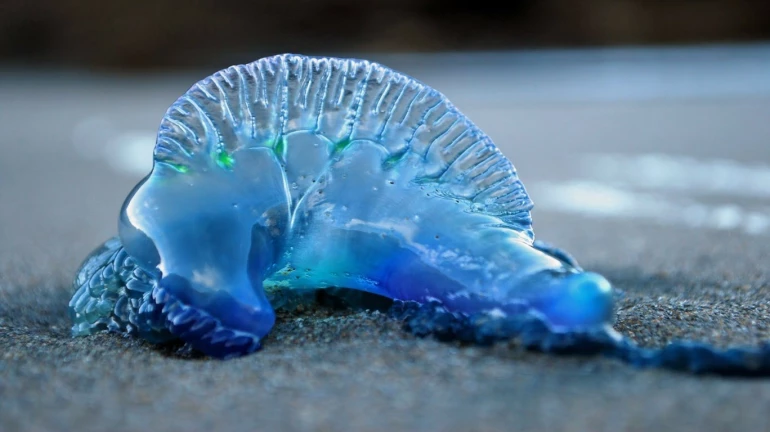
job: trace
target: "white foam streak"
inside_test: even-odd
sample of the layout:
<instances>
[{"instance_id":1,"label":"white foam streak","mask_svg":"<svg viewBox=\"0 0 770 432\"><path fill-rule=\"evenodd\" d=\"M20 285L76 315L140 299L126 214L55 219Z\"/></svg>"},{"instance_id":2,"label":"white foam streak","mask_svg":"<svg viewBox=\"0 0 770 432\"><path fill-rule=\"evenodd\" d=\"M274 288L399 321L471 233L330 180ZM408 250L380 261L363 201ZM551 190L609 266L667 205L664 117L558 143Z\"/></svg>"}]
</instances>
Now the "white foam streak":
<instances>
[{"instance_id":1,"label":"white foam streak","mask_svg":"<svg viewBox=\"0 0 770 432\"><path fill-rule=\"evenodd\" d=\"M583 180L563 182L537 182L529 188L538 209L602 218L637 219L668 225L682 226L720 230L739 230L749 234L766 234L770 229L770 218L767 211L760 212L745 209L735 204L707 205L685 198L672 199L662 194L635 192L592 181Z\"/></svg>"},{"instance_id":2,"label":"white foam streak","mask_svg":"<svg viewBox=\"0 0 770 432\"><path fill-rule=\"evenodd\" d=\"M764 164L744 165L732 160L699 160L689 157L660 154L626 155L600 154L591 154L581 158L581 174L585 177L601 182L608 182L616 186L630 187L648 190L658 190L680 192L696 195L724 195L750 197L770 198L770 166Z\"/></svg>"}]
</instances>

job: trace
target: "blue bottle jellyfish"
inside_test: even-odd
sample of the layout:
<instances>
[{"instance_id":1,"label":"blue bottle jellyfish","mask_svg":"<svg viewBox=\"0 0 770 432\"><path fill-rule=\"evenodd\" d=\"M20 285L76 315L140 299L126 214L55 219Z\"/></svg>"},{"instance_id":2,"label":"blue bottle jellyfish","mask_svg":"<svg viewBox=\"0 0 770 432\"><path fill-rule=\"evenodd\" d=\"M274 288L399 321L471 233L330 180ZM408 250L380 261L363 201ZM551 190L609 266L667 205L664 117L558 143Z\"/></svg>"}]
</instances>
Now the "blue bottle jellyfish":
<instances>
[{"instance_id":1,"label":"blue bottle jellyfish","mask_svg":"<svg viewBox=\"0 0 770 432\"><path fill-rule=\"evenodd\" d=\"M727 354L708 349L713 363L681 360L699 350L684 343L678 355L640 350L613 331L612 285L600 275L582 270L568 254L534 240L530 213L532 203L511 162L496 148L493 142L439 92L409 77L370 61L283 55L225 69L197 83L168 109L158 131L152 171L130 192L119 214L119 238L110 240L86 260L77 278L70 308L75 336L106 330L136 334L154 342L180 338L209 356L226 358L256 351L276 319L271 300L279 292L343 287L388 297L416 331L433 332L443 323L453 328L453 336L480 341L520 336L528 345L545 350L574 349L610 353L635 363L707 370Z\"/></svg>"}]
</instances>

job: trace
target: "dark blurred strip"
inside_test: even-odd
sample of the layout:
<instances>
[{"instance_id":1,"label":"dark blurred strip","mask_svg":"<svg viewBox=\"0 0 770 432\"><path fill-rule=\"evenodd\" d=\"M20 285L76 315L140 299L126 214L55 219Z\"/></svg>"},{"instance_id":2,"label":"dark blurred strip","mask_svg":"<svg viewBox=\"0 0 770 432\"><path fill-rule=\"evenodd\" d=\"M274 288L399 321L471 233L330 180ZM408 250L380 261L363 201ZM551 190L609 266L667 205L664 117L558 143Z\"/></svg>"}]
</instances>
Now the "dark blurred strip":
<instances>
[{"instance_id":1,"label":"dark blurred strip","mask_svg":"<svg viewBox=\"0 0 770 432\"><path fill-rule=\"evenodd\" d=\"M0 4L0 62L117 68L145 68L206 66L226 60L241 61L246 52L249 58L287 51L315 54L331 51L382 52L493 50L527 47L722 42L770 39L770 0L595 0L568 1L554 0L409 0L199 1L157 0L144 2L125 0L3 0Z\"/></svg>"}]
</instances>

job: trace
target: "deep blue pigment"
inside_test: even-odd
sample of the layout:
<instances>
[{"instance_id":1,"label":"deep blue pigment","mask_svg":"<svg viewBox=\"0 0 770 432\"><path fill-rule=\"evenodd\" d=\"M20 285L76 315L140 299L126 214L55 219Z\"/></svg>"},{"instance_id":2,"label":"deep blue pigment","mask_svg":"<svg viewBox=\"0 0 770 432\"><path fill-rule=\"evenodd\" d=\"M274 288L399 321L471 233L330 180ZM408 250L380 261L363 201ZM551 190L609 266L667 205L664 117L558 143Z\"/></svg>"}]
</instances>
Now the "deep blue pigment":
<instances>
[{"instance_id":1,"label":"deep blue pigment","mask_svg":"<svg viewBox=\"0 0 770 432\"><path fill-rule=\"evenodd\" d=\"M660 350L640 349L611 328L614 317L612 286L603 276L583 270L567 253L534 240L530 212L533 205L514 168L491 140L437 91L409 77L369 61L280 55L225 69L197 83L168 109L158 131L153 170L130 192L119 215L119 235L87 257L76 279L70 308L75 336L106 330L134 334L154 342L180 339L211 357L228 358L256 351L275 323L275 308L288 293L341 287L393 299L390 313L415 333L484 344L516 337L526 347L548 352L607 354L640 366L657 366L701 372L758 374L770 372L770 347L721 351L700 344L676 343Z\"/></svg>"}]
</instances>

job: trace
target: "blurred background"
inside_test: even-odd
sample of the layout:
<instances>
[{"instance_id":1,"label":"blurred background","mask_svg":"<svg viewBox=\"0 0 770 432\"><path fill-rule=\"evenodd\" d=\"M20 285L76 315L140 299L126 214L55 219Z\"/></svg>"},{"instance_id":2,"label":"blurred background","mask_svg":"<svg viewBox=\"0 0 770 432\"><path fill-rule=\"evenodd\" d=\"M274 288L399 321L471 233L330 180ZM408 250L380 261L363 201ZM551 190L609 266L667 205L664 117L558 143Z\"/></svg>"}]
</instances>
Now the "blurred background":
<instances>
[{"instance_id":1,"label":"blurred background","mask_svg":"<svg viewBox=\"0 0 770 432\"><path fill-rule=\"evenodd\" d=\"M411 75L440 90L487 133L513 161L535 201L538 233L549 234L549 218L559 222L567 213L581 221L603 219L681 229L708 229L754 235L770 233L770 120L770 2L759 0L584 0L579 2L552 0L419 0L191 1L3 0L0 4L0 147L0 240L6 253L18 258L45 248L51 238L75 248L77 257L114 232L117 212L128 191L150 168L155 131L166 108L196 81L224 67L283 52L357 57L374 60Z\"/></svg>"},{"instance_id":2,"label":"blurred background","mask_svg":"<svg viewBox=\"0 0 770 432\"><path fill-rule=\"evenodd\" d=\"M218 429L224 419L237 419L280 431L286 423L303 430L381 430L509 430L511 425L545 424L544 430L767 430L768 383L699 379L620 368L591 359L568 362L519 356L506 348L496 354L376 336L348 319L286 319L283 333L258 355L239 363L187 362L116 336L71 340L66 310L76 269L87 254L115 233L123 198L151 168L155 134L165 110L195 82L225 67L284 52L366 58L410 75L440 91L485 132L513 162L534 201L535 235L569 250L585 268L602 273L627 296L619 308L620 331L643 344L661 346L671 339L706 340L721 344L755 344L767 335L770 236L770 0L248 0L0 0L0 430L143 430L185 424L179 430Z\"/></svg>"}]
</instances>

